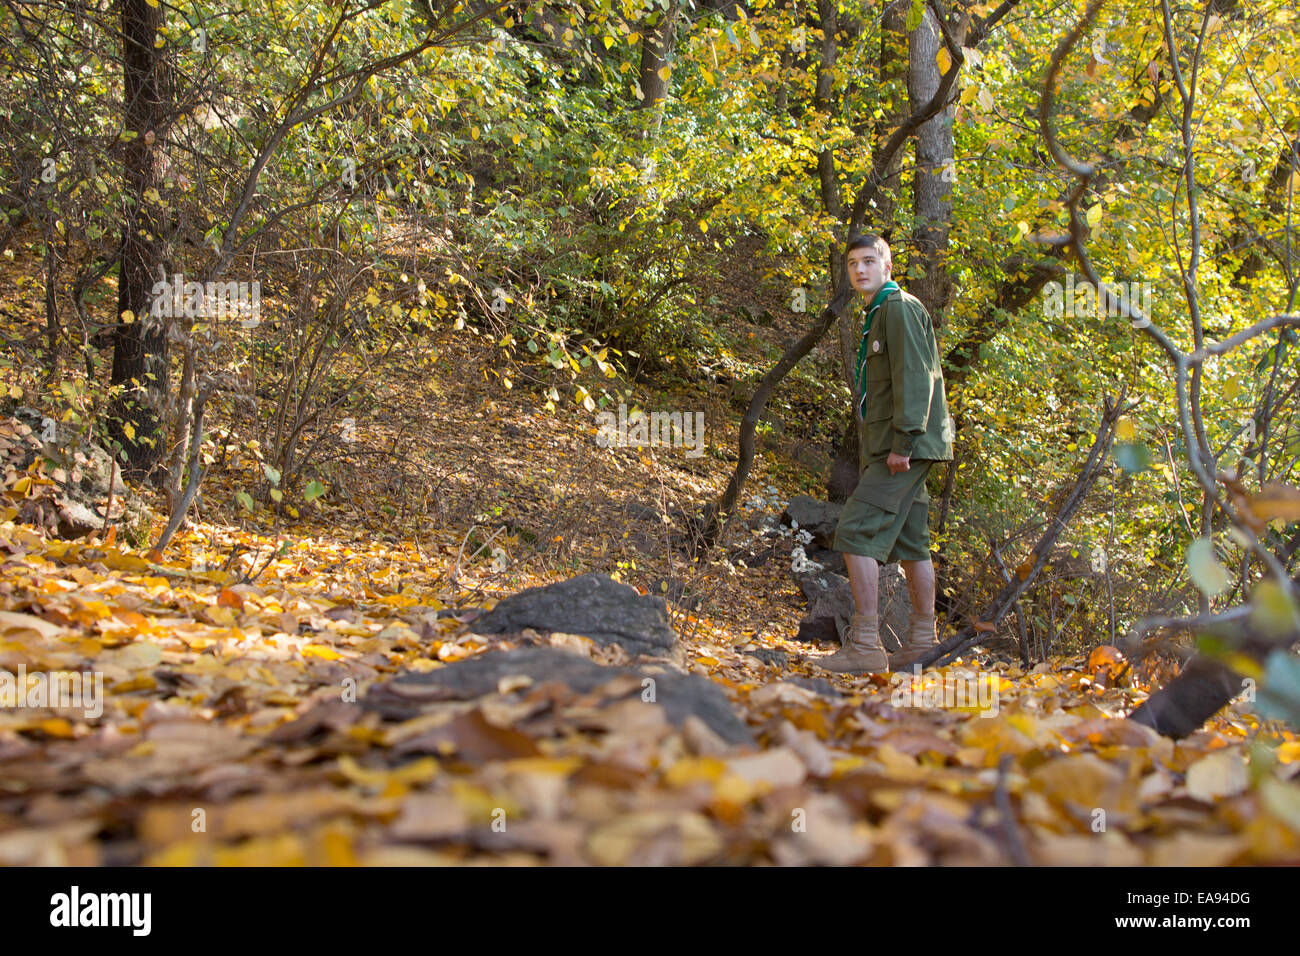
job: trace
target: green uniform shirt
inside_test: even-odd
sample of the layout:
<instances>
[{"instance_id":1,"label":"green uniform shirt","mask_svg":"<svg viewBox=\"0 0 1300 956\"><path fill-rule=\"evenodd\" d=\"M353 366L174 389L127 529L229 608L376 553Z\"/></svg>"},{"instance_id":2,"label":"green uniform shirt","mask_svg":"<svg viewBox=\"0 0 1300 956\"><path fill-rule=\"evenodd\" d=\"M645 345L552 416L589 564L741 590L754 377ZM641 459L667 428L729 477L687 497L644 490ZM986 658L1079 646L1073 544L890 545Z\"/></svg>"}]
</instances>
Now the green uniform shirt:
<instances>
[{"instance_id":1,"label":"green uniform shirt","mask_svg":"<svg viewBox=\"0 0 1300 956\"><path fill-rule=\"evenodd\" d=\"M910 458L933 460L952 460L953 425L948 410L937 342L930 316L919 300L901 289L887 290L886 298L865 330L859 379L866 438L863 460L867 462L893 453Z\"/></svg>"}]
</instances>

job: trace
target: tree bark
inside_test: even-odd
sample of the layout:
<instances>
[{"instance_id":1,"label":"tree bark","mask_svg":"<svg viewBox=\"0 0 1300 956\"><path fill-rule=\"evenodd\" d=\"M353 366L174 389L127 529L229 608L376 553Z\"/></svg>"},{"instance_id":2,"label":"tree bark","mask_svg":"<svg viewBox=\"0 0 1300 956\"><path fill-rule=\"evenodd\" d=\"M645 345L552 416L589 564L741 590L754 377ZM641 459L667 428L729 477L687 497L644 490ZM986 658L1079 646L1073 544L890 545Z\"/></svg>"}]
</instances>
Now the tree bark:
<instances>
[{"instance_id":1,"label":"tree bark","mask_svg":"<svg viewBox=\"0 0 1300 956\"><path fill-rule=\"evenodd\" d=\"M671 0L668 10L657 11L653 22L644 24L638 79L643 96L635 105L635 109L652 111L645 133L645 138L652 139L656 136L662 120L663 105L667 95L671 76L668 60L675 46L677 20L680 12L680 3L676 0Z\"/></svg>"},{"instance_id":2,"label":"tree bark","mask_svg":"<svg viewBox=\"0 0 1300 956\"><path fill-rule=\"evenodd\" d=\"M953 128L954 108L949 106L921 126L916 136L916 163L913 185L913 250L909 258L909 274L916 266L922 274L908 280L908 291L922 302L931 316L936 330L941 329L952 297L952 281L945 262L953 208L951 196L955 173ZM937 57L942 41L935 13L926 6L920 25L909 36L908 71L909 102L912 109L928 101L938 87L940 79Z\"/></svg>"},{"instance_id":3,"label":"tree bark","mask_svg":"<svg viewBox=\"0 0 1300 956\"><path fill-rule=\"evenodd\" d=\"M168 384L167 322L150 316L153 284L163 277L164 246L161 237L162 214L157 196L162 182L160 164L169 110L169 94L165 60L154 42L163 23L163 5L152 6L145 0L121 0L121 24L125 105L124 130L135 135L124 144L123 177L126 200L118 291L118 323L114 331L114 350L111 383L125 387L109 411L109 436L121 444L126 454L124 473L140 476L149 473L162 457L164 437L161 411Z\"/></svg>"}]
</instances>

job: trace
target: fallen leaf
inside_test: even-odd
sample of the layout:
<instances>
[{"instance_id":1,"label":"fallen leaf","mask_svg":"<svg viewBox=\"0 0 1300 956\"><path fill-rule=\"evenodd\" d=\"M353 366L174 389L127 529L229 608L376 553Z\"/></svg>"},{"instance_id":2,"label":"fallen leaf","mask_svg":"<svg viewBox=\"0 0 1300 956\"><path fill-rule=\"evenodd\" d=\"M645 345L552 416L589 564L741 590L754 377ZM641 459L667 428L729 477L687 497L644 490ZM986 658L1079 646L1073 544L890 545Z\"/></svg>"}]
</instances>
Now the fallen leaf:
<instances>
[{"instance_id":1,"label":"fallen leaf","mask_svg":"<svg viewBox=\"0 0 1300 956\"><path fill-rule=\"evenodd\" d=\"M1186 789L1188 794L1198 800L1209 802L1244 791L1248 785L1248 777L1244 759L1240 751L1234 748L1225 748L1214 752L1196 762L1189 767L1186 774Z\"/></svg>"}]
</instances>

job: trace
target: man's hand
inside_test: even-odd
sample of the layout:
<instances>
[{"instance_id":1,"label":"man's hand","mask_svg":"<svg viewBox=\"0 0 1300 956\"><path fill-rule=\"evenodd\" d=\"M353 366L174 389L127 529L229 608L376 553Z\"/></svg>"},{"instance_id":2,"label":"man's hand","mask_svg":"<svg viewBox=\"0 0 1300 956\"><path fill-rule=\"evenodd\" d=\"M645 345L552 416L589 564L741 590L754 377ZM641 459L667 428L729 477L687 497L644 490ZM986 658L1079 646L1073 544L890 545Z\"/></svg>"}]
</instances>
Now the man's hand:
<instances>
[{"instance_id":1,"label":"man's hand","mask_svg":"<svg viewBox=\"0 0 1300 956\"><path fill-rule=\"evenodd\" d=\"M910 458L895 454L891 452L888 456L887 461L887 465L892 475L900 472L910 470Z\"/></svg>"}]
</instances>

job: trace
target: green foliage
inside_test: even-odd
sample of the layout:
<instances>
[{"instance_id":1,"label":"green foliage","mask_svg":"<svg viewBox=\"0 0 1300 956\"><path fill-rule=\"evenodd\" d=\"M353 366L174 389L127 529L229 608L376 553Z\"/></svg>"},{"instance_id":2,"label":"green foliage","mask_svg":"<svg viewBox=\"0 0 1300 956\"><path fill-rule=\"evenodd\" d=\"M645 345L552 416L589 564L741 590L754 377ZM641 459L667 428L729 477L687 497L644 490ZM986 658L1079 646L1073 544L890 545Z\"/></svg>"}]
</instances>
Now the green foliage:
<instances>
[{"instance_id":1,"label":"green foliage","mask_svg":"<svg viewBox=\"0 0 1300 956\"><path fill-rule=\"evenodd\" d=\"M590 412L631 399L633 386L725 387L738 408L779 353L776 336L733 337L722 320L732 291L787 302L806 328L831 286L826 259L844 243L842 217L828 212L817 161L826 152L837 202L850 204L877 154L876 129L900 92L879 73L879 6L843 3L829 99L816 96L822 38L800 7L753 2L736 21L698 6L680 26L669 62L669 96L658 108L636 108L645 5L628 1L550 5L559 29L539 19L537 3L514 4L393 68L367 74L378 60L421 46L442 5L397 0L370 8L305 0L229 6L183 0L167 6L162 48L186 110L165 133L159 204L178 268L198 276L226 241L240 249L231 271L264 281L265 315L258 329L222 339L210 360L224 370L247 371L278 399L258 406L258 427L269 448L246 461L242 478L290 495L301 463L292 446L322 439L344 409L357 410L351 365L377 368L428 329L449 329L490 341L501 386L532 389L550 409L572 401ZM1049 252L1033 238L1064 230L1062 173L1045 153L1035 122L1045 55L1074 23L1078 9L1029 0L965 55L953 113L952 226L946 263L957 293L941 327L941 349L973 336L983 342L974 366L949 380L960 460L943 545L950 568L981 568L990 536L1003 540L1043 519L1045 503L1075 479L1098 425L1101 395L1126 385L1139 403L1119 433L1108 472L1060 545L1086 558L1104 543L1109 577L1085 572L1025 599L1027 614L1046 622L1063 607L1100 629L1105 581L1113 585L1121 623L1144 613L1150 587L1192 606L1185 542L1212 536L1224 567L1236 571L1244 550L1220 528L1197 527L1203 492L1188 471L1172 377L1164 353L1125 318L1097 313L1095 297L1040 295L1010 314L997 307L999 291ZM50 258L65 340L80 345L117 321L114 270L84 285L121 241L121 57L111 20L76 22L76 9L19 7L49 28L25 43L13 7L0 8L0 137L13 154L0 168L6 218L31 222L12 250L35 275ZM1289 269L1276 258L1293 215L1297 180L1272 175L1300 124L1294 81L1300 56L1295 10L1276 4L1208 22L1194 130L1202 254L1197 273L1208 339L1219 342L1287 299ZM1171 230L1187 231L1180 130L1158 4L1112 3L1060 77L1057 129L1074 155L1099 161L1102 175L1084 203L1090 255L1104 278L1150 290L1150 317L1185 347L1193 335ZM1261 461L1243 429L1264 395L1292 395L1296 333L1290 330L1207 363L1198 385L1208 444L1224 460ZM769 418L826 447L839 440L848 402L833 346L795 369L771 400ZM894 200L895 274L916 279L922 266L910 250L916 165L905 156ZM1300 438L1280 427L1268 433L1268 479L1294 482ZM715 280L744 250L759 250L773 266L733 291ZM107 397L93 387L60 405L89 430ZM1185 65L1200 30L1199 11L1178 12L1175 38ZM243 222L231 228L248 175L265 158ZM302 497L317 502L325 486L313 480ZM913 0L907 25L920 23L922 4ZM1294 396L1276 418L1296 417Z\"/></svg>"}]
</instances>

